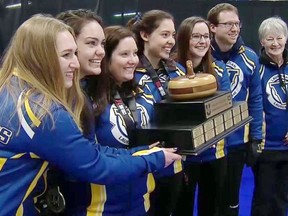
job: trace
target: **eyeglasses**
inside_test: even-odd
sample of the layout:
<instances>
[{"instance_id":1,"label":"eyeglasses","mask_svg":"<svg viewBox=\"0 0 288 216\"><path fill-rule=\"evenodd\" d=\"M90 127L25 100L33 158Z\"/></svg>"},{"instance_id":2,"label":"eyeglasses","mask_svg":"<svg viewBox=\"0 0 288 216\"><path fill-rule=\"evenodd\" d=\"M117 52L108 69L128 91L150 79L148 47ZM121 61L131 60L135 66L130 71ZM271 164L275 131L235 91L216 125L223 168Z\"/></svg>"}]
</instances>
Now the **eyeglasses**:
<instances>
[{"instance_id":1,"label":"eyeglasses","mask_svg":"<svg viewBox=\"0 0 288 216\"><path fill-rule=\"evenodd\" d=\"M208 34L204 34L204 35L196 33L191 35L191 40L194 42L199 42L202 38L202 36L204 40L207 41L211 39L210 35Z\"/></svg>"},{"instance_id":2,"label":"eyeglasses","mask_svg":"<svg viewBox=\"0 0 288 216\"><path fill-rule=\"evenodd\" d=\"M222 26L223 24L224 28L229 29L233 28L234 24L237 28L242 28L242 23L240 22L227 22L223 23L218 23L217 25L221 24Z\"/></svg>"}]
</instances>

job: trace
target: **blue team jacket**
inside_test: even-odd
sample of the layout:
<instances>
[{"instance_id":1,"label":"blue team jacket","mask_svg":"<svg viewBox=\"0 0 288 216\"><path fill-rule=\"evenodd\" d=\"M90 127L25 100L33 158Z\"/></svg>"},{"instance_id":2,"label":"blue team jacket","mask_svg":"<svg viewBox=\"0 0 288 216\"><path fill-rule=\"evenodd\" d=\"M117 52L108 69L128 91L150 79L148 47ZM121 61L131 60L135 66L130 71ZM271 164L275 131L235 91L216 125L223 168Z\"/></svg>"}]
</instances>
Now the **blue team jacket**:
<instances>
[{"instance_id":1,"label":"blue team jacket","mask_svg":"<svg viewBox=\"0 0 288 216\"><path fill-rule=\"evenodd\" d=\"M153 82L152 79L147 72L147 71L146 67L145 69L141 60L135 71L135 79L139 86L141 88L146 92L151 92L152 95L154 99L154 102L159 102L163 99L158 89ZM185 74L181 69L177 67L175 62L169 60L169 62L168 69L169 69L168 73L166 73L164 68L160 68L157 73L160 81L164 86L164 88L166 88L167 82L168 80ZM180 172L183 170L182 161L176 161L168 167L160 172L154 175L157 179L163 176L167 176L175 174ZM151 121L153 118L154 112L152 112L150 117Z\"/></svg>"},{"instance_id":2,"label":"blue team jacket","mask_svg":"<svg viewBox=\"0 0 288 216\"><path fill-rule=\"evenodd\" d=\"M12 77L9 85L9 89L13 89L12 96L5 85L0 92L0 99L2 106L0 112L0 195L0 216L23 215L27 215L31 216L39 214L34 206L34 198L41 194L44 190L42 179L50 163L79 181L86 181L104 185L113 185L123 183L163 168L164 166L164 156L163 152L159 151L152 154L137 156L113 154L102 154L99 146L83 137L81 132L68 112L59 104L53 103L50 108L51 115L46 115L39 119L35 114L41 107L35 102L42 98L42 95L34 91L29 85L20 86L17 77Z\"/></svg>"},{"instance_id":3,"label":"blue team jacket","mask_svg":"<svg viewBox=\"0 0 288 216\"><path fill-rule=\"evenodd\" d=\"M150 207L150 199L149 201L150 194L155 188L154 176L150 172L150 174L139 177L132 180L127 184L115 185L106 188L106 195L107 199L105 205L107 210L105 210L103 215L113 215L112 212L119 213L116 215L122 215L129 216L140 215L144 216ZM103 145L122 149L123 148L129 148L130 144L127 132L127 126L116 105L114 103L108 104L103 113L98 117L95 130L98 141ZM139 127L145 125L150 121L149 113L153 110L153 98L151 94L147 94L139 88L140 92L135 95L137 123ZM134 122L131 111L125 104L123 104L127 110L130 119ZM107 213L111 211L111 214Z\"/></svg>"},{"instance_id":4,"label":"blue team jacket","mask_svg":"<svg viewBox=\"0 0 288 216\"><path fill-rule=\"evenodd\" d=\"M259 60L260 60L260 72L263 97L264 121L264 150L288 150L288 148L283 141L285 136L288 131L288 123L287 100L287 92L288 70L288 64L287 49L285 49L283 54L284 62L280 68L279 66L268 57L264 50L262 48Z\"/></svg>"},{"instance_id":5,"label":"blue team jacket","mask_svg":"<svg viewBox=\"0 0 288 216\"><path fill-rule=\"evenodd\" d=\"M248 142L249 137L259 140L263 139L262 138L262 126L263 118L262 113L263 109L262 100L262 94L260 80L258 57L253 50L244 45L244 44L240 36L237 41L229 52L223 53L218 46L216 42L212 39L212 54L215 59L224 61L226 65L227 71L229 75L231 83L231 88L232 96L234 101L247 101L248 107L249 115L253 117L252 121L244 127L240 129L228 136L226 140L228 149L238 147L242 144Z\"/></svg>"}]
</instances>

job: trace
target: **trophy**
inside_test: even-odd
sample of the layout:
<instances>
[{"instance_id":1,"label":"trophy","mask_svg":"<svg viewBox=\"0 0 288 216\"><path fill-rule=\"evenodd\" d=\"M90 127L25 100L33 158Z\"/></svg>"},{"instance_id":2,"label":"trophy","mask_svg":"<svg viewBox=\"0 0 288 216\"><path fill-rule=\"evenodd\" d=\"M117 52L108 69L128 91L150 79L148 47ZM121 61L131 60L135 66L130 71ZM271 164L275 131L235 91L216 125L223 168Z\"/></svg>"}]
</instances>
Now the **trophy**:
<instances>
[{"instance_id":1,"label":"trophy","mask_svg":"<svg viewBox=\"0 0 288 216\"><path fill-rule=\"evenodd\" d=\"M138 145L145 143L151 143L157 141L165 141L165 147L177 147L180 154L189 155L197 155L204 151L233 132L244 126L252 120L248 113L247 103L245 101L232 103L232 97L231 92L219 91L215 91L216 80L214 76L210 74L195 75L191 63L187 60L187 75L182 77L177 77L175 80L171 80L168 85L171 98L167 99L155 104L155 119L148 125L136 128L134 132L135 137L131 144ZM198 83L202 83L202 92L198 92L201 85ZM207 83L203 81L208 80ZM180 94L181 90L183 95Z\"/></svg>"}]
</instances>

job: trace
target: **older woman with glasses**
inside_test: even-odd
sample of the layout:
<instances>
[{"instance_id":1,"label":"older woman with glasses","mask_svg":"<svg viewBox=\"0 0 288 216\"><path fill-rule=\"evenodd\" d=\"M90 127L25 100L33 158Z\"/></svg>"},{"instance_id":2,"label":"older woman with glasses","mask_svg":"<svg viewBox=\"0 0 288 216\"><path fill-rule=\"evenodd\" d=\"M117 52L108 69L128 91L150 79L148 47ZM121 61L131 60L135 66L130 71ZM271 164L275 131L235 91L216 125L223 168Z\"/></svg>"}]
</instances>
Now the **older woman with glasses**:
<instances>
[{"instance_id":1,"label":"older woman with glasses","mask_svg":"<svg viewBox=\"0 0 288 216\"><path fill-rule=\"evenodd\" d=\"M185 215L189 216L193 215L194 197L197 184L199 189L198 198L198 209L199 215L215 215L221 199L221 192L223 185L226 168L226 160L225 156L226 152L223 140L203 153L198 156L187 156L184 167L185 176L180 198L178 202L176 210L173 215L185 216ZM178 46L176 58L181 67L185 67L187 59L192 61L192 62L195 73L199 73L204 72L209 73L215 76L218 82L218 90L226 91L230 91L230 83L227 71L226 72L225 64L221 61L214 61L211 55L210 44L211 34L208 22L200 17L189 17L180 24L178 31L177 42Z\"/></svg>"},{"instance_id":2,"label":"older woman with glasses","mask_svg":"<svg viewBox=\"0 0 288 216\"><path fill-rule=\"evenodd\" d=\"M287 50L285 47L288 35L287 25L280 17L272 17L263 21L260 26L258 31L259 35L259 39L262 46L259 59L261 65L260 70L263 99L264 123L264 145L263 152L253 169L255 180L255 184L252 209L252 216L259 216L270 215L287 216L288 198L288 138L287 134L288 128L288 114L287 109L288 93L287 88L288 74L288 70L287 66L288 62Z\"/></svg>"}]
</instances>

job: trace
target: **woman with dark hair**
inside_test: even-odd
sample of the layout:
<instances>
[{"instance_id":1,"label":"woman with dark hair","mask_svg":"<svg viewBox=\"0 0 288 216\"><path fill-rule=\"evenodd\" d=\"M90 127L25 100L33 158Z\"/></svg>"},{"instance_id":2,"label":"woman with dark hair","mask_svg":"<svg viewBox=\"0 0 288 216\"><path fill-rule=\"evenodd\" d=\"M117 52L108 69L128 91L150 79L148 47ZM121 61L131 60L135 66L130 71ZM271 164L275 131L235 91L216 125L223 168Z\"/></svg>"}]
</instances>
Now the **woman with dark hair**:
<instances>
[{"instance_id":1,"label":"woman with dark hair","mask_svg":"<svg viewBox=\"0 0 288 216\"><path fill-rule=\"evenodd\" d=\"M224 179L226 172L226 160L225 156L226 150L224 144L224 139L198 156L187 156L184 165L184 181L182 191L177 206L176 210L173 215L185 216L185 215L189 216L193 215L195 191L197 184L198 186L198 215L205 216L217 215L218 209L221 204L221 195L223 188ZM220 61L215 61L211 55L210 44L211 32L207 21L200 17L189 17L182 21L179 27L177 37L177 47L176 60L186 71L186 61L191 59L193 67L195 73L200 73L204 72L214 75L218 83L218 90L223 91L230 91L230 81L224 63Z\"/></svg>"},{"instance_id":2,"label":"woman with dark hair","mask_svg":"<svg viewBox=\"0 0 288 216\"><path fill-rule=\"evenodd\" d=\"M132 139L132 131L136 125L140 126L145 125L149 122L149 113L151 113L153 108L153 100L151 93L142 91L137 85L134 79L134 72L139 60L137 54L137 47L134 34L129 29L122 26L111 26L104 29L106 37L105 50L106 54L104 60L106 76L108 80L101 76L99 81L110 87L105 89L108 103L104 111L97 117L96 124L96 133L98 141L103 145L107 145L112 147L129 149L131 144L129 141ZM107 205L115 206L117 202L118 212L122 215L146 215L150 207L150 194L154 189L155 182L152 173L139 178L131 179L130 184L119 184L106 188L107 194L111 194L111 201ZM147 149L141 153L146 153Z\"/></svg>"},{"instance_id":3,"label":"woman with dark hair","mask_svg":"<svg viewBox=\"0 0 288 216\"><path fill-rule=\"evenodd\" d=\"M204 68L201 70L197 70L194 72L203 72L211 74L216 77L216 72L214 68L211 54L210 45L211 31L210 33L209 25L207 21L200 17L189 17L182 21L178 29L177 38L177 55L176 59L184 68L187 60L191 60L194 68L197 69L198 65Z\"/></svg>"},{"instance_id":4,"label":"woman with dark hair","mask_svg":"<svg viewBox=\"0 0 288 216\"><path fill-rule=\"evenodd\" d=\"M167 88L167 83L171 79L185 74L180 69L176 67L176 63L169 58L171 51L175 44L175 31L174 20L171 14L160 10L152 10L143 14L143 16L138 15L129 21L127 25L130 27L135 34L137 38L138 53L140 61L135 72L135 77L138 84L142 89L148 89L152 94L155 101L158 102L168 97ZM156 176L156 188L151 197L152 207L152 211L154 215L166 216L170 215L176 203L180 189L180 185L182 180L182 162L179 160Z\"/></svg>"}]
</instances>

